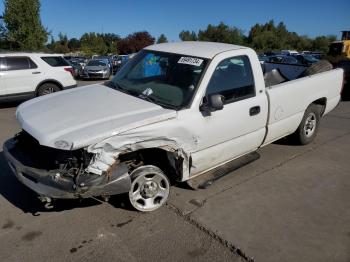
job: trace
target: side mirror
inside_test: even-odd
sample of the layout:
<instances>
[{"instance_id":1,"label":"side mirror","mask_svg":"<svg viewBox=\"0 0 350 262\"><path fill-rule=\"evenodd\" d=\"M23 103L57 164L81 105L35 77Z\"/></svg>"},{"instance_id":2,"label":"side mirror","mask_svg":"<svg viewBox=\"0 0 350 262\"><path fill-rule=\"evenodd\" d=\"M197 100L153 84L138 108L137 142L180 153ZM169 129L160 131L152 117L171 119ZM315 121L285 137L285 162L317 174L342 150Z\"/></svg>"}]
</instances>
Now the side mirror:
<instances>
[{"instance_id":1,"label":"side mirror","mask_svg":"<svg viewBox=\"0 0 350 262\"><path fill-rule=\"evenodd\" d=\"M212 111L222 110L224 106L224 98L222 95L218 94L212 94L207 97L207 101L203 103L200 109L201 111L214 112Z\"/></svg>"}]
</instances>

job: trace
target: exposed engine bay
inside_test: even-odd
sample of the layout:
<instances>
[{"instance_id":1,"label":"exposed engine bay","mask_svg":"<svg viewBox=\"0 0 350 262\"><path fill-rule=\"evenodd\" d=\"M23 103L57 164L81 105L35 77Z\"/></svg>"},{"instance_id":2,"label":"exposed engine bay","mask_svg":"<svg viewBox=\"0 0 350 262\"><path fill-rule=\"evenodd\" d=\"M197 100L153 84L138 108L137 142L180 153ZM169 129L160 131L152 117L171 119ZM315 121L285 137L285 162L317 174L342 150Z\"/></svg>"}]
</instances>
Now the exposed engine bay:
<instances>
[{"instance_id":1,"label":"exposed engine bay","mask_svg":"<svg viewBox=\"0 0 350 262\"><path fill-rule=\"evenodd\" d=\"M8 151L6 153L14 161L10 165L14 170L17 176L22 176L31 181L31 188L48 201L52 198L84 198L94 196L107 196L113 194L128 192L130 185L130 180L129 173L135 165L133 160L122 163L117 159L114 165L106 172L100 175L87 172L86 169L94 154L88 153L85 149L71 150L61 150L40 145L37 140L30 135L26 131L22 131L16 135L12 141L7 142Z\"/></svg>"},{"instance_id":2,"label":"exposed engine bay","mask_svg":"<svg viewBox=\"0 0 350 262\"><path fill-rule=\"evenodd\" d=\"M22 161L28 162L28 165L34 168L49 170L56 170L65 176L70 177L75 177L80 175L84 173L84 169L88 166L92 158L92 154L83 149L73 150L61 150L53 148L40 145L38 141L33 137L25 131L22 131L15 136L15 140L18 146L23 152L23 156Z\"/></svg>"}]
</instances>

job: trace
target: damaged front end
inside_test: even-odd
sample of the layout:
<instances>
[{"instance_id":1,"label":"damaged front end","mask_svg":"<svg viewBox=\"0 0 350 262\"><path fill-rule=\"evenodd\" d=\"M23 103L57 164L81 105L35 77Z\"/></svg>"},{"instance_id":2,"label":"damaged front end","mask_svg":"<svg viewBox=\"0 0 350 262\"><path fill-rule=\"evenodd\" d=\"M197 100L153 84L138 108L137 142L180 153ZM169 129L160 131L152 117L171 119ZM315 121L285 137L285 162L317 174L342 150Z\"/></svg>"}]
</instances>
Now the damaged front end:
<instances>
[{"instance_id":1,"label":"damaged front end","mask_svg":"<svg viewBox=\"0 0 350 262\"><path fill-rule=\"evenodd\" d=\"M117 160L109 169L99 174L92 173L87 170L93 156L84 149L72 150L61 150L40 145L38 141L26 132L22 131L12 139L5 142L3 151L10 167L20 181L38 194L41 198L48 202L53 198L84 198L96 196L106 196L128 192L131 184L129 172L129 166L125 163L121 163Z\"/></svg>"}]
</instances>

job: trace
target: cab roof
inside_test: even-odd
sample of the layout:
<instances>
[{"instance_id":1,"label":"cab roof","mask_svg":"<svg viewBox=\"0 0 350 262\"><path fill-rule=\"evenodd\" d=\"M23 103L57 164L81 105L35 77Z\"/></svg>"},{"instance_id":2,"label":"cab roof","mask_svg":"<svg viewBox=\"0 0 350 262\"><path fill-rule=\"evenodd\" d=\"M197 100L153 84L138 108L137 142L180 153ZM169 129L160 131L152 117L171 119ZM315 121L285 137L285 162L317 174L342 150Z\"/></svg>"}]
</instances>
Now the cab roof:
<instances>
[{"instance_id":1,"label":"cab roof","mask_svg":"<svg viewBox=\"0 0 350 262\"><path fill-rule=\"evenodd\" d=\"M246 47L236 45L214 42L189 41L185 41L183 42L177 42L157 44L146 47L145 50L159 51L162 52L173 53L191 56L211 59L218 54L227 51L235 50L240 49L246 49Z\"/></svg>"}]
</instances>

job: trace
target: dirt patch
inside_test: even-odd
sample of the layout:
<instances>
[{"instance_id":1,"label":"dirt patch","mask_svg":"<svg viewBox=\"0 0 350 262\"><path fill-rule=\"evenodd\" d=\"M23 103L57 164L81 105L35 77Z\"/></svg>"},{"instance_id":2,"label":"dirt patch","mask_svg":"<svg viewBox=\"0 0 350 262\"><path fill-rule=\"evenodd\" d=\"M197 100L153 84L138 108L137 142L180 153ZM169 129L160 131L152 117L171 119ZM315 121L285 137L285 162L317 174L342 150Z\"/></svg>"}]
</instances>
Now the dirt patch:
<instances>
[{"instance_id":1,"label":"dirt patch","mask_svg":"<svg viewBox=\"0 0 350 262\"><path fill-rule=\"evenodd\" d=\"M8 229L12 228L15 224L12 220L8 219L7 219L5 223L2 227L2 229Z\"/></svg>"},{"instance_id":2,"label":"dirt patch","mask_svg":"<svg viewBox=\"0 0 350 262\"><path fill-rule=\"evenodd\" d=\"M22 240L27 241L31 241L40 236L41 234L42 236L42 232L40 231L32 231L30 232L29 232L22 236Z\"/></svg>"}]
</instances>

